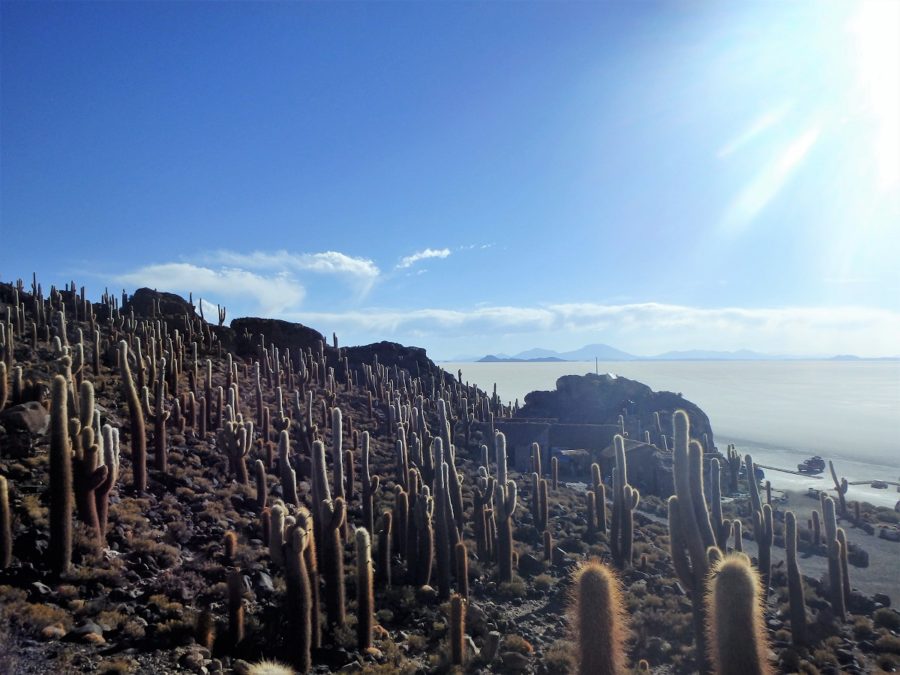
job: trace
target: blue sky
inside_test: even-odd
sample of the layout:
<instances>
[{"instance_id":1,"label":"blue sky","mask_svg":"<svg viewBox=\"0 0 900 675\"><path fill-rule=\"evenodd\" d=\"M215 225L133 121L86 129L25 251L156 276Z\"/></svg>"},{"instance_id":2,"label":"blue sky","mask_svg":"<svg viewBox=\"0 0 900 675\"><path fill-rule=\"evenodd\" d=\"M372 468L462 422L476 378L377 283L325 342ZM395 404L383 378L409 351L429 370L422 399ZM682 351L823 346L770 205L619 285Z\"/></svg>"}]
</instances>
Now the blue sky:
<instances>
[{"instance_id":1,"label":"blue sky","mask_svg":"<svg viewBox=\"0 0 900 675\"><path fill-rule=\"evenodd\" d=\"M307 323L347 344L389 339L424 346L436 357L524 350L536 346L565 350L600 341L639 354L695 348L801 353L897 354L900 315L900 2L863 3L64 3L3 3L0 38L0 278L40 276L47 284L76 280L92 292L145 285L226 304L230 317L261 314Z\"/></svg>"}]
</instances>

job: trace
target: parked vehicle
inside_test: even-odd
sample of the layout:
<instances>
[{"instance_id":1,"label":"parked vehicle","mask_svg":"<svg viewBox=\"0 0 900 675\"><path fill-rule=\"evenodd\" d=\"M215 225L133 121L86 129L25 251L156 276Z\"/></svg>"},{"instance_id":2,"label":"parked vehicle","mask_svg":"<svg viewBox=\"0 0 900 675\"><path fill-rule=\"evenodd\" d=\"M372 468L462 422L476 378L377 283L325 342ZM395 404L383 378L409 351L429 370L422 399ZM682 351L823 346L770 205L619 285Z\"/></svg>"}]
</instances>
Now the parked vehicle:
<instances>
[{"instance_id":1,"label":"parked vehicle","mask_svg":"<svg viewBox=\"0 0 900 675\"><path fill-rule=\"evenodd\" d=\"M798 471L802 473L813 475L823 473L826 466L825 461L819 456L813 456L803 461L802 463L798 464Z\"/></svg>"}]
</instances>

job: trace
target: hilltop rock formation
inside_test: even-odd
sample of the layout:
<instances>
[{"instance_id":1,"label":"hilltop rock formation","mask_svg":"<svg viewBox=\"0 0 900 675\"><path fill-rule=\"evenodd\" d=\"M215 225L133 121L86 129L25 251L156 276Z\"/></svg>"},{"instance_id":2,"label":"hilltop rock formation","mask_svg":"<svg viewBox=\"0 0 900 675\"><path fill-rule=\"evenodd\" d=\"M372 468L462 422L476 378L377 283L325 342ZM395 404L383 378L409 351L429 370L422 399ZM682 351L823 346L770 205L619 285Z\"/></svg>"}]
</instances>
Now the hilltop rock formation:
<instances>
[{"instance_id":1,"label":"hilltop rock formation","mask_svg":"<svg viewBox=\"0 0 900 675\"><path fill-rule=\"evenodd\" d=\"M671 436L671 417L675 410L682 409L688 413L693 435L699 439L707 438L707 450L714 449L714 437L708 417L697 405L683 398L680 394L666 391L656 392L643 383L623 377L606 374L587 374L583 376L567 375L557 379L555 391L534 391L526 395L524 406L518 411L517 418L553 418L562 423L579 424L616 424L619 415L624 415L626 430L632 438L640 439L644 430L649 430L655 442L659 432ZM657 429L654 413L659 413L661 429Z\"/></svg>"}]
</instances>

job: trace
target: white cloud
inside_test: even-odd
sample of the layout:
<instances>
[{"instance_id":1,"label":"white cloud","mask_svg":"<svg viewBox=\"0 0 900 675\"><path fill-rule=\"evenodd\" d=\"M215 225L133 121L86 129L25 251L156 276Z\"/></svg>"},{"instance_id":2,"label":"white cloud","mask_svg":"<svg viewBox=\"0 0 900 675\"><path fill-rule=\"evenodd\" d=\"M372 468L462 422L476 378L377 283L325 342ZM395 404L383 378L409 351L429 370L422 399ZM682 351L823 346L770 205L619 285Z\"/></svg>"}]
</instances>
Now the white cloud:
<instances>
[{"instance_id":1,"label":"white cloud","mask_svg":"<svg viewBox=\"0 0 900 675\"><path fill-rule=\"evenodd\" d=\"M895 336L900 334L900 312L865 307L719 308L703 308L655 303L604 305L589 303L566 303L532 307L488 306L468 310L434 309L403 310L374 309L344 313L316 312L293 312L285 318L375 339L407 336L496 340L506 335L530 333L555 337L563 336L566 341L604 341L626 350L645 355L676 349L711 349L730 350L745 348L772 353L809 355L847 353L874 356L897 354Z\"/></svg>"},{"instance_id":2,"label":"white cloud","mask_svg":"<svg viewBox=\"0 0 900 675\"><path fill-rule=\"evenodd\" d=\"M280 274L266 276L240 269L227 267L213 269L188 263L164 263L144 266L130 273L120 275L116 278L120 283L137 287L144 286L158 290L178 293L186 296L190 291L197 297L209 294L218 298L236 298L253 301L262 314L275 314L298 308L305 295L304 287L291 277Z\"/></svg>"},{"instance_id":3,"label":"white cloud","mask_svg":"<svg viewBox=\"0 0 900 675\"><path fill-rule=\"evenodd\" d=\"M449 248L437 249L426 248L426 249L414 253L408 256L403 257L397 265L397 269L405 269L410 267L417 262L425 259L436 258L446 258L452 254Z\"/></svg>"},{"instance_id":4,"label":"white cloud","mask_svg":"<svg viewBox=\"0 0 900 675\"><path fill-rule=\"evenodd\" d=\"M377 265L370 259L350 256L340 252L328 251L317 253L300 253L281 250L272 252L258 251L247 253L228 250L219 250L200 258L201 262L251 269L261 269L270 271L293 272L310 272L335 275L344 278L357 287L363 294L367 292L379 277L381 273Z\"/></svg>"}]
</instances>

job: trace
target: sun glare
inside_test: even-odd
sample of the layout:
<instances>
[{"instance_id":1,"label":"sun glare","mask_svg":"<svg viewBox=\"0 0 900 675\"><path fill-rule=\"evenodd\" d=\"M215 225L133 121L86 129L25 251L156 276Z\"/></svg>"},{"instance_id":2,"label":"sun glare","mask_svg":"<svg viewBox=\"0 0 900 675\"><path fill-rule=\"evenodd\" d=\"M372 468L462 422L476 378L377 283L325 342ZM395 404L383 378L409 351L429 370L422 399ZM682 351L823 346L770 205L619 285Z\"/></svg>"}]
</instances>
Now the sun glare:
<instances>
[{"instance_id":1,"label":"sun glare","mask_svg":"<svg viewBox=\"0 0 900 675\"><path fill-rule=\"evenodd\" d=\"M895 0L871 0L861 4L859 10L848 22L848 29L852 35L857 81L863 114L869 117L874 126L871 140L874 146L874 156L877 164L878 188L884 190L892 190L900 187L900 3Z\"/></svg>"}]
</instances>

